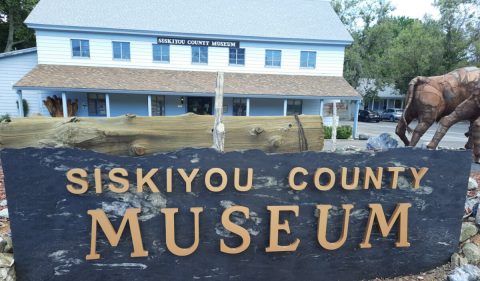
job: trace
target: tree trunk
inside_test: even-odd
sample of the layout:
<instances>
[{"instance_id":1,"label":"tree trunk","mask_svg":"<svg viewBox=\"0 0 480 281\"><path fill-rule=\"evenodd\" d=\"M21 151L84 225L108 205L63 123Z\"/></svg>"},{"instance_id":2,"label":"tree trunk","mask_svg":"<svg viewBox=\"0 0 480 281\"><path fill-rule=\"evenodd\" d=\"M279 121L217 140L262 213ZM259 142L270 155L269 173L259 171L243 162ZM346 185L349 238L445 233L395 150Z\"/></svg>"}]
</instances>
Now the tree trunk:
<instances>
[{"instance_id":1,"label":"tree trunk","mask_svg":"<svg viewBox=\"0 0 480 281\"><path fill-rule=\"evenodd\" d=\"M10 8L9 11L7 21L8 19L9 24L9 28L8 33L6 46L4 52L8 52L12 51L14 44L14 33L15 29L14 18L13 8Z\"/></svg>"},{"instance_id":2,"label":"tree trunk","mask_svg":"<svg viewBox=\"0 0 480 281\"><path fill-rule=\"evenodd\" d=\"M213 143L213 135L214 117L188 114L180 116L154 117L138 117L131 115L113 118L72 118L66 121L62 118L47 118L43 117L14 119L9 123L0 123L0 148L47 147L70 147L87 149L110 154L123 155L141 155L173 151L188 147L209 148ZM299 145L301 139L308 143L308 150L322 151L324 143L324 134L321 116L308 116L300 115L297 122L294 116L278 117L254 117L226 116L222 118L227 133L225 137L225 151L252 149L258 149L268 152L297 152L303 149Z\"/></svg>"}]
</instances>

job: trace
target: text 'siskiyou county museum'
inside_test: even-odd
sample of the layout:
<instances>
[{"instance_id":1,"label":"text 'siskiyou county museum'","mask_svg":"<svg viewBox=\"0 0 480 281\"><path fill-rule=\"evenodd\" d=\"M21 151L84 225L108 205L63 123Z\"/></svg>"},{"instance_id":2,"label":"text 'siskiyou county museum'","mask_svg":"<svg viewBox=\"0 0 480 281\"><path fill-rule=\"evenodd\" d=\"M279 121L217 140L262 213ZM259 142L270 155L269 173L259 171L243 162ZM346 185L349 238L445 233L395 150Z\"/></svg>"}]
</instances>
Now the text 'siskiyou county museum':
<instances>
[{"instance_id":1,"label":"text 'siskiyou county museum'","mask_svg":"<svg viewBox=\"0 0 480 281\"><path fill-rule=\"evenodd\" d=\"M143 116L176 115L187 113L212 114L218 72L224 72L224 114L250 116L268 115L273 116L300 114L330 115L331 105L329 101L340 100L339 111L341 118L351 120L355 116L362 98L342 77L345 47L352 43L352 39L331 6L330 1L312 0L254 0L234 1L212 0L41 0L24 23L36 33L37 48L28 49L0 54L0 114L20 115L22 110L16 103L23 98L28 102L30 115L39 114L51 116L43 102L49 95L78 102L77 116L117 116L129 113Z\"/></svg>"}]
</instances>

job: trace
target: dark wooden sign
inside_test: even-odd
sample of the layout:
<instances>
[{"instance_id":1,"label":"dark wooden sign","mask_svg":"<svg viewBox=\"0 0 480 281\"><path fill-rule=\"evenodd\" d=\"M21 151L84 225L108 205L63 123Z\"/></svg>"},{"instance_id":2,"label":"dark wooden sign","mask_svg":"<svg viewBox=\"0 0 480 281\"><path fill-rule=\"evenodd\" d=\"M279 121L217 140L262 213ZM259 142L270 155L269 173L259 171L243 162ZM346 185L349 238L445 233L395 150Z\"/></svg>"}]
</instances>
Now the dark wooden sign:
<instances>
[{"instance_id":1,"label":"dark wooden sign","mask_svg":"<svg viewBox=\"0 0 480 281\"><path fill-rule=\"evenodd\" d=\"M191 149L139 158L114 156L73 149L35 149L1 150L10 215L18 280L198 280L357 280L417 273L444 264L457 248L470 163L470 153L457 151L433 151L414 149L399 149L378 153L341 154L312 152L268 155L260 151L233 152L221 154L209 149Z\"/></svg>"},{"instance_id":2,"label":"dark wooden sign","mask_svg":"<svg viewBox=\"0 0 480 281\"><path fill-rule=\"evenodd\" d=\"M181 45L196 46L216 47L239 48L241 43L238 41L231 41L207 39L184 38L174 37L157 37L157 43L160 44Z\"/></svg>"}]
</instances>

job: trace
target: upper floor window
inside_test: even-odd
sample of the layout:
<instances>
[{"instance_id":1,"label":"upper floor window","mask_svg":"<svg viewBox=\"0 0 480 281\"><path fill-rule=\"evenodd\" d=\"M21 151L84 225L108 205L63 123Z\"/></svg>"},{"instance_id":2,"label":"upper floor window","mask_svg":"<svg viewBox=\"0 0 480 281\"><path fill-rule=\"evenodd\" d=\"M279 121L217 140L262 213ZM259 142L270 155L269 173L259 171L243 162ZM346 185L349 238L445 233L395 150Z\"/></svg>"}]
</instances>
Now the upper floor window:
<instances>
[{"instance_id":1,"label":"upper floor window","mask_svg":"<svg viewBox=\"0 0 480 281\"><path fill-rule=\"evenodd\" d=\"M268 67L281 67L281 54L282 54L281 50L266 50L265 61L265 66Z\"/></svg>"},{"instance_id":2,"label":"upper floor window","mask_svg":"<svg viewBox=\"0 0 480 281\"><path fill-rule=\"evenodd\" d=\"M243 48L230 48L229 51L229 64L232 65L245 65L245 49Z\"/></svg>"},{"instance_id":3,"label":"upper floor window","mask_svg":"<svg viewBox=\"0 0 480 281\"><path fill-rule=\"evenodd\" d=\"M82 57L89 58L90 56L89 40L72 39L71 42L72 52L72 56L75 57Z\"/></svg>"},{"instance_id":4,"label":"upper floor window","mask_svg":"<svg viewBox=\"0 0 480 281\"><path fill-rule=\"evenodd\" d=\"M310 68L314 69L316 66L316 52L314 51L301 51L300 66L302 68Z\"/></svg>"},{"instance_id":5,"label":"upper floor window","mask_svg":"<svg viewBox=\"0 0 480 281\"><path fill-rule=\"evenodd\" d=\"M302 114L302 108L303 104L302 100L287 100L287 115L298 115Z\"/></svg>"},{"instance_id":6,"label":"upper floor window","mask_svg":"<svg viewBox=\"0 0 480 281\"><path fill-rule=\"evenodd\" d=\"M154 61L163 62L170 62L170 45L166 44L153 44L153 59Z\"/></svg>"},{"instance_id":7,"label":"upper floor window","mask_svg":"<svg viewBox=\"0 0 480 281\"><path fill-rule=\"evenodd\" d=\"M192 46L192 63L197 64L208 64L208 47L202 46Z\"/></svg>"},{"instance_id":8,"label":"upper floor window","mask_svg":"<svg viewBox=\"0 0 480 281\"><path fill-rule=\"evenodd\" d=\"M126 60L130 60L130 43L128 42L114 42L116 41L112 42L113 48L113 58L115 59Z\"/></svg>"}]
</instances>

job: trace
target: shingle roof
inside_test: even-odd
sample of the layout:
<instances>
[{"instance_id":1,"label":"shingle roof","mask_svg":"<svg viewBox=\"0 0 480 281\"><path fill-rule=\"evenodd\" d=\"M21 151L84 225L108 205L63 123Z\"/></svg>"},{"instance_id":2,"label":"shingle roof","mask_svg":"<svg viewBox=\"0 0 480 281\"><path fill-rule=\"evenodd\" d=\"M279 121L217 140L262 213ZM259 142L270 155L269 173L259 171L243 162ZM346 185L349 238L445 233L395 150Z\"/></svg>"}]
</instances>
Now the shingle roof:
<instances>
[{"instance_id":1,"label":"shingle roof","mask_svg":"<svg viewBox=\"0 0 480 281\"><path fill-rule=\"evenodd\" d=\"M169 92L192 93L203 93L214 94L216 85L217 72L188 71L103 67L70 66L62 65L38 65L13 86L17 89L37 89L90 91L141 92ZM341 77L257 74L225 73L224 86L225 95L276 96L321 97L345 97L357 99L361 96Z\"/></svg>"},{"instance_id":2,"label":"shingle roof","mask_svg":"<svg viewBox=\"0 0 480 281\"><path fill-rule=\"evenodd\" d=\"M38 51L37 50L37 48L35 47L31 48L27 48L25 49L15 50L10 52L0 53L0 58L9 57L19 55L26 54L34 52Z\"/></svg>"},{"instance_id":3,"label":"shingle roof","mask_svg":"<svg viewBox=\"0 0 480 281\"><path fill-rule=\"evenodd\" d=\"M322 0L246 0L236 1L214 0L77 0L41 0L40 2L25 21L28 25L39 25L63 27L90 28L111 29L136 31L151 31L163 35L173 35L178 34L234 37L292 39L351 42L352 38L341 22L331 6L330 1Z\"/></svg>"}]
</instances>

